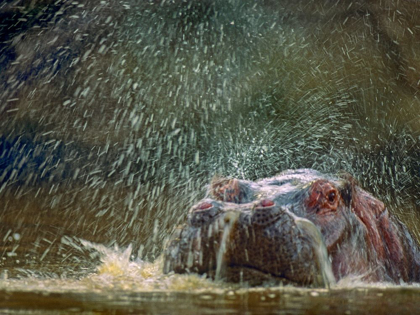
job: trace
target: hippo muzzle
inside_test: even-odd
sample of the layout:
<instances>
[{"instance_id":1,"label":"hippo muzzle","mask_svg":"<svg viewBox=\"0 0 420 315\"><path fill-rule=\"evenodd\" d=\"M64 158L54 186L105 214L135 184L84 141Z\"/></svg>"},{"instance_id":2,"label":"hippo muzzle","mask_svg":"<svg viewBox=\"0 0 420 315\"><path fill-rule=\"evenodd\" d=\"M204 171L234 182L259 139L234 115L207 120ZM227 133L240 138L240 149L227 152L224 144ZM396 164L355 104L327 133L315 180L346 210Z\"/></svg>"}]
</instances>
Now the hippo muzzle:
<instances>
[{"instance_id":1,"label":"hippo muzzle","mask_svg":"<svg viewBox=\"0 0 420 315\"><path fill-rule=\"evenodd\" d=\"M277 205L263 202L255 205L233 209L224 210L220 204L209 201L205 201L192 210L189 217L189 224L178 230L177 235L173 237L171 242L165 253L165 272L174 271L178 273L194 272L200 274L205 274L217 280L222 279L234 282L249 282L253 285L268 281L294 282L305 285L328 285L335 281L328 258L326 249L319 231L313 223L305 219L297 217L289 211Z\"/></svg>"}]
</instances>

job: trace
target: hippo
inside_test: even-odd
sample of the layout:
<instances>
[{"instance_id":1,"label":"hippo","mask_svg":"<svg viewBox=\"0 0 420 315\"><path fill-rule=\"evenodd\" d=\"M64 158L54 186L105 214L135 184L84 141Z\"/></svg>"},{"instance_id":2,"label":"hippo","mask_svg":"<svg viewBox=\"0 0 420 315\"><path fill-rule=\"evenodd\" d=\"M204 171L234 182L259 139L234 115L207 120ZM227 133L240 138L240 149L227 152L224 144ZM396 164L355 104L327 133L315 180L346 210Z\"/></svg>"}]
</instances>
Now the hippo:
<instances>
[{"instance_id":1,"label":"hippo","mask_svg":"<svg viewBox=\"0 0 420 315\"><path fill-rule=\"evenodd\" d=\"M205 198L190 208L188 222L177 228L169 240L163 254L164 273L197 273L214 279L258 285L271 282L314 287L331 286L341 279L354 276L368 282L410 283L420 280L420 265L419 246L404 224L391 215L383 203L361 188L351 175L343 172L337 175L326 175L311 169L286 170L275 177L254 181L217 177L212 180Z\"/></svg>"}]
</instances>

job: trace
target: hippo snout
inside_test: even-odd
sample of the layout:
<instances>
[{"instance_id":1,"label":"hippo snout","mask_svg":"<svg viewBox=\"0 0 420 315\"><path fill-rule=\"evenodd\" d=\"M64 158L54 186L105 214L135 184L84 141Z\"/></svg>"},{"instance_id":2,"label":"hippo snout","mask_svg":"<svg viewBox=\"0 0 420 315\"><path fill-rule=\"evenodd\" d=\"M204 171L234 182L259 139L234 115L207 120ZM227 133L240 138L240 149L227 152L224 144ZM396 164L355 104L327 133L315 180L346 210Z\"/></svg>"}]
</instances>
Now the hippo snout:
<instances>
[{"instance_id":1,"label":"hippo snout","mask_svg":"<svg viewBox=\"0 0 420 315\"><path fill-rule=\"evenodd\" d=\"M181 229L171 241L165 252L165 272L174 271L180 273L188 273L193 272L207 275L217 280L222 279L236 282L245 281L257 284L267 281L286 282L292 279L301 283L313 285L329 285L335 281L332 274L322 237L317 228L310 221L302 225L302 220L272 199L264 199L242 204L223 203L206 199L191 208L188 219L188 224Z\"/></svg>"}]
</instances>

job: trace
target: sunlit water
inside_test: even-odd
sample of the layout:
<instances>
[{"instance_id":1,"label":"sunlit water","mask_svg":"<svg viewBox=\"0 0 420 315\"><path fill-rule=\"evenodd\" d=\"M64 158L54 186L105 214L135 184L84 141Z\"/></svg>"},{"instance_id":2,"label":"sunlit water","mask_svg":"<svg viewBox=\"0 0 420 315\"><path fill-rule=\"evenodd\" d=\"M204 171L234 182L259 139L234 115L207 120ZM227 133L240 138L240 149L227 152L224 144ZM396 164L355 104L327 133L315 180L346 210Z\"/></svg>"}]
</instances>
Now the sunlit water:
<instances>
[{"instance_id":1,"label":"sunlit water","mask_svg":"<svg viewBox=\"0 0 420 315\"><path fill-rule=\"evenodd\" d=\"M117 247L108 248L103 245L80 241L87 248L96 250L100 256L100 263L96 266L96 271L79 277L56 277L40 274L34 275L32 270L19 270L21 275L16 278L9 278L4 270L0 284L0 313L15 314L118 314L280 314L339 314L379 314L383 313L410 314L420 306L420 285L394 285L383 283L370 284L361 282L357 277L344 279L329 288L301 288L290 286L271 286L249 287L245 284L230 284L219 281L213 281L197 275L162 274L162 263L159 259L152 264L138 260L131 260L131 246L122 250Z\"/></svg>"}]
</instances>

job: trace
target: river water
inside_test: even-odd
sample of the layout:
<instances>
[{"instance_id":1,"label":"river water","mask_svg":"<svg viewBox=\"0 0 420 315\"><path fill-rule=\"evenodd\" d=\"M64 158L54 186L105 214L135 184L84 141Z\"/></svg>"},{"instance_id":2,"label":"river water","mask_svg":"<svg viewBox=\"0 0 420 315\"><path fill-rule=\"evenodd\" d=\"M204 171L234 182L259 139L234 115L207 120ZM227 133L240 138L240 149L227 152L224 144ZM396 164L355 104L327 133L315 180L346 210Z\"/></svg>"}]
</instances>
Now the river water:
<instances>
[{"instance_id":1,"label":"river water","mask_svg":"<svg viewBox=\"0 0 420 315\"><path fill-rule=\"evenodd\" d=\"M164 244L175 227L185 222L189 207L202 198L211 177L220 175L252 180L272 176L286 169L310 168L333 173L343 170L354 175L362 187L383 201L392 213L406 223L415 236L419 236L420 210L420 103L418 96L420 33L420 8L416 1L368 1L268 0L257 2L250 0L129 0L123 1L8 0L0 2L0 313L10 314L178 314L315 314L412 313L419 308L420 290L417 285L368 284L348 279L329 289L278 287L251 288L208 281L195 276L162 275L159 259Z\"/></svg>"},{"instance_id":2,"label":"river water","mask_svg":"<svg viewBox=\"0 0 420 315\"><path fill-rule=\"evenodd\" d=\"M420 285L393 285L384 283L372 284L363 283L356 279L344 279L331 288L299 288L291 286L271 286L250 288L243 284L228 284L221 282L216 282L194 275L162 275L161 270L161 262L147 263L137 260L130 260L131 246L125 249L109 248L83 241L84 247L97 250L100 254L101 260L93 272L80 273L77 277L61 276L40 273L36 274L35 270L18 269L19 277L8 279L8 273L4 271L0 284L0 313L9 314L380 314L392 312L398 314L412 314L420 305ZM70 266L60 266L70 269Z\"/></svg>"}]
</instances>

